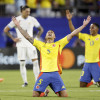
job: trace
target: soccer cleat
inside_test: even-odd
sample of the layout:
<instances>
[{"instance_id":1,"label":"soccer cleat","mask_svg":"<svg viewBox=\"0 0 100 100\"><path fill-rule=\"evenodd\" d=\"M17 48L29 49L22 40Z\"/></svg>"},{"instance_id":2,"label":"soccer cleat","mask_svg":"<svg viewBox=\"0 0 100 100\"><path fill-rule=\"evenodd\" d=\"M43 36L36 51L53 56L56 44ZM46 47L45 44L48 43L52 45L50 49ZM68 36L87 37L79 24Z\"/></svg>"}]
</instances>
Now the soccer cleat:
<instances>
[{"instance_id":1,"label":"soccer cleat","mask_svg":"<svg viewBox=\"0 0 100 100\"><path fill-rule=\"evenodd\" d=\"M24 87L28 86L28 83L25 83L21 86Z\"/></svg>"},{"instance_id":2,"label":"soccer cleat","mask_svg":"<svg viewBox=\"0 0 100 100\"><path fill-rule=\"evenodd\" d=\"M46 91L45 89L45 93L44 97L47 97L49 93L49 92L48 88Z\"/></svg>"},{"instance_id":3,"label":"soccer cleat","mask_svg":"<svg viewBox=\"0 0 100 100\"><path fill-rule=\"evenodd\" d=\"M96 83L97 87L100 87L99 83L98 82Z\"/></svg>"},{"instance_id":4,"label":"soccer cleat","mask_svg":"<svg viewBox=\"0 0 100 100\"><path fill-rule=\"evenodd\" d=\"M39 97L44 97L45 93L43 92L42 92Z\"/></svg>"},{"instance_id":5,"label":"soccer cleat","mask_svg":"<svg viewBox=\"0 0 100 100\"><path fill-rule=\"evenodd\" d=\"M86 87L88 87L92 85L93 85L93 81L89 82L91 83L88 83Z\"/></svg>"},{"instance_id":6,"label":"soccer cleat","mask_svg":"<svg viewBox=\"0 0 100 100\"><path fill-rule=\"evenodd\" d=\"M44 93L43 91L40 95L40 97L47 97L49 92L48 88L47 91L46 89Z\"/></svg>"}]
</instances>

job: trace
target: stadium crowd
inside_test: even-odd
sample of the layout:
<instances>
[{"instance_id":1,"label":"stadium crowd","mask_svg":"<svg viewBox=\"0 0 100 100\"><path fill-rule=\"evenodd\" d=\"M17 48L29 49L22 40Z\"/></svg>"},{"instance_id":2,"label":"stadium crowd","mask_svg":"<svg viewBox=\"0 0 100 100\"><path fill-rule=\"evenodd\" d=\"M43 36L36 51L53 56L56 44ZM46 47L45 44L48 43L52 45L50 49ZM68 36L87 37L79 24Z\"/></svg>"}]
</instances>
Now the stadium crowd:
<instances>
[{"instance_id":1,"label":"stadium crowd","mask_svg":"<svg viewBox=\"0 0 100 100\"><path fill-rule=\"evenodd\" d=\"M20 13L20 9L19 9L21 5L28 5L32 10L31 9L31 14L36 17L58 17L65 16L64 8L65 9L69 9L73 11L74 13L74 15L78 15L80 16L89 14L93 16L98 15L100 14L100 0L0 0L0 16L6 16L19 15Z\"/></svg>"}]
</instances>

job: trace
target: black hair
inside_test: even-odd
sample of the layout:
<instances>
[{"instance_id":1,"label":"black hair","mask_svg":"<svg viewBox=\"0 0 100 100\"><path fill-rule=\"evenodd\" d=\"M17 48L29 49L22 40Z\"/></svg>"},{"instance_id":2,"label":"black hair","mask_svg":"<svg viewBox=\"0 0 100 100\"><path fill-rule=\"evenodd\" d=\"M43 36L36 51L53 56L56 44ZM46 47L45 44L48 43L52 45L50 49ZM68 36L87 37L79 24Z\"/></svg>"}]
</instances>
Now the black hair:
<instances>
[{"instance_id":1,"label":"black hair","mask_svg":"<svg viewBox=\"0 0 100 100\"><path fill-rule=\"evenodd\" d=\"M98 30L100 28L99 24L95 23L93 23L94 25L98 27Z\"/></svg>"},{"instance_id":2,"label":"black hair","mask_svg":"<svg viewBox=\"0 0 100 100\"><path fill-rule=\"evenodd\" d=\"M21 12L27 8L31 8L26 5L24 6L20 6L20 10Z\"/></svg>"},{"instance_id":3,"label":"black hair","mask_svg":"<svg viewBox=\"0 0 100 100\"><path fill-rule=\"evenodd\" d=\"M48 30L53 32L55 31L52 30Z\"/></svg>"}]
</instances>

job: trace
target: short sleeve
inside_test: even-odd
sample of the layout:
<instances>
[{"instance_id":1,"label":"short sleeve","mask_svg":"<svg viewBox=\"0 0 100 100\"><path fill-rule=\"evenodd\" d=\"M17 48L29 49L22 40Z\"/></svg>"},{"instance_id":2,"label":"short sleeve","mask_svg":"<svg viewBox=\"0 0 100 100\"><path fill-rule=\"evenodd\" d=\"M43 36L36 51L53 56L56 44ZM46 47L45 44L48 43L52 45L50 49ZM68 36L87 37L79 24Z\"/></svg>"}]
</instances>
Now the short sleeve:
<instances>
[{"instance_id":1,"label":"short sleeve","mask_svg":"<svg viewBox=\"0 0 100 100\"><path fill-rule=\"evenodd\" d=\"M59 43L59 44L62 48L70 42L67 40L67 36L63 38L56 42L58 43Z\"/></svg>"},{"instance_id":2,"label":"short sleeve","mask_svg":"<svg viewBox=\"0 0 100 100\"><path fill-rule=\"evenodd\" d=\"M34 18L33 21L36 28L40 27L40 23L37 21L38 20Z\"/></svg>"},{"instance_id":3,"label":"short sleeve","mask_svg":"<svg viewBox=\"0 0 100 100\"><path fill-rule=\"evenodd\" d=\"M88 34L84 33L79 33L79 39L83 40L84 42L85 40L85 39Z\"/></svg>"},{"instance_id":4,"label":"short sleeve","mask_svg":"<svg viewBox=\"0 0 100 100\"><path fill-rule=\"evenodd\" d=\"M34 39L34 41L33 45L40 51L41 48L45 43L38 40Z\"/></svg>"},{"instance_id":5,"label":"short sleeve","mask_svg":"<svg viewBox=\"0 0 100 100\"><path fill-rule=\"evenodd\" d=\"M15 25L13 21L11 21L7 26L11 29L15 27Z\"/></svg>"}]
</instances>

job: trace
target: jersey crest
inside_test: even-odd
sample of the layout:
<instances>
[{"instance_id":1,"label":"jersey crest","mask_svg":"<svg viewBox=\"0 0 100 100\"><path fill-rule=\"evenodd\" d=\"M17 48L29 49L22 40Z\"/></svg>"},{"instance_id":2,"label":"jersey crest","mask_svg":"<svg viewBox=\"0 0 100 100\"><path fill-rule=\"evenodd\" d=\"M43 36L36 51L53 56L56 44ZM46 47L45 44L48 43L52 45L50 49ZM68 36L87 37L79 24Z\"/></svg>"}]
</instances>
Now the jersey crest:
<instances>
[{"instance_id":1,"label":"jersey crest","mask_svg":"<svg viewBox=\"0 0 100 100\"><path fill-rule=\"evenodd\" d=\"M99 40L99 38L97 38L94 40Z\"/></svg>"},{"instance_id":2,"label":"jersey crest","mask_svg":"<svg viewBox=\"0 0 100 100\"><path fill-rule=\"evenodd\" d=\"M57 44L53 44L52 47L55 47L56 45Z\"/></svg>"}]
</instances>

